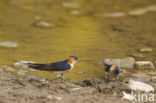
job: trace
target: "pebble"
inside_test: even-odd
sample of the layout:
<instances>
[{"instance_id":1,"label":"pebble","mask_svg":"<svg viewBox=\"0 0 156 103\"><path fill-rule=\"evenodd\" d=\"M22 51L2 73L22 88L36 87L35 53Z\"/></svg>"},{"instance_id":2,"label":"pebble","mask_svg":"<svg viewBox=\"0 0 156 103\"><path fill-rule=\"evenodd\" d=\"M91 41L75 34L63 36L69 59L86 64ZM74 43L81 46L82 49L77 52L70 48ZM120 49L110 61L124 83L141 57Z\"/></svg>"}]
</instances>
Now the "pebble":
<instances>
[{"instance_id":1,"label":"pebble","mask_svg":"<svg viewBox=\"0 0 156 103\"><path fill-rule=\"evenodd\" d=\"M110 65L117 64L122 68L134 68L135 60L133 57L128 57L128 58L114 59L105 59L104 58L103 63Z\"/></svg>"},{"instance_id":2,"label":"pebble","mask_svg":"<svg viewBox=\"0 0 156 103\"><path fill-rule=\"evenodd\" d=\"M142 48L141 47L140 52L151 52L152 50L152 48Z\"/></svg>"},{"instance_id":3,"label":"pebble","mask_svg":"<svg viewBox=\"0 0 156 103\"><path fill-rule=\"evenodd\" d=\"M35 24L36 27L44 28L48 28L52 26L50 23L43 21L41 21Z\"/></svg>"},{"instance_id":4,"label":"pebble","mask_svg":"<svg viewBox=\"0 0 156 103\"><path fill-rule=\"evenodd\" d=\"M79 15L80 14L79 10L72 10L69 12L73 15Z\"/></svg>"},{"instance_id":5,"label":"pebble","mask_svg":"<svg viewBox=\"0 0 156 103\"><path fill-rule=\"evenodd\" d=\"M140 58L145 57L141 54L137 54L136 53L132 54L133 57L137 57Z\"/></svg>"},{"instance_id":6,"label":"pebble","mask_svg":"<svg viewBox=\"0 0 156 103\"><path fill-rule=\"evenodd\" d=\"M27 71L25 71L19 70L18 73L18 75L25 76Z\"/></svg>"},{"instance_id":7,"label":"pebble","mask_svg":"<svg viewBox=\"0 0 156 103\"><path fill-rule=\"evenodd\" d=\"M63 7L70 8L80 8L80 5L78 3L74 2L64 2L62 3Z\"/></svg>"},{"instance_id":8,"label":"pebble","mask_svg":"<svg viewBox=\"0 0 156 103\"><path fill-rule=\"evenodd\" d=\"M78 74L83 74L85 72L75 72Z\"/></svg>"},{"instance_id":9,"label":"pebble","mask_svg":"<svg viewBox=\"0 0 156 103\"><path fill-rule=\"evenodd\" d=\"M135 64L135 68L138 69L155 69L154 64L150 61L137 61Z\"/></svg>"},{"instance_id":10,"label":"pebble","mask_svg":"<svg viewBox=\"0 0 156 103\"><path fill-rule=\"evenodd\" d=\"M0 46L7 47L17 47L18 45L18 43L10 41L6 41L8 42L0 42Z\"/></svg>"},{"instance_id":11,"label":"pebble","mask_svg":"<svg viewBox=\"0 0 156 103\"><path fill-rule=\"evenodd\" d=\"M103 15L106 17L108 17L113 18L126 16L126 14L122 12L117 12L115 13L108 13Z\"/></svg>"},{"instance_id":12,"label":"pebble","mask_svg":"<svg viewBox=\"0 0 156 103\"><path fill-rule=\"evenodd\" d=\"M0 69L0 74L3 73L3 69Z\"/></svg>"}]
</instances>

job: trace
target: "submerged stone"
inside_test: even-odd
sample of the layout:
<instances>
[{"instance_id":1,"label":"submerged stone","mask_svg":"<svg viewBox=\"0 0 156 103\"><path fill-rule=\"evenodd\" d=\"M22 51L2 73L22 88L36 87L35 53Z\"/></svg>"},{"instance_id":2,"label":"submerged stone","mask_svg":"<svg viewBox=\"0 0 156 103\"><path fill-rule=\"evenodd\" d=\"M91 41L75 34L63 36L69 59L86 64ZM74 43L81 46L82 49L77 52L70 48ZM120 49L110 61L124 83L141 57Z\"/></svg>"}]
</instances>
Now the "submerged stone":
<instances>
[{"instance_id":1,"label":"submerged stone","mask_svg":"<svg viewBox=\"0 0 156 103\"><path fill-rule=\"evenodd\" d=\"M8 42L0 42L0 46L7 47L17 47L18 45L18 43L10 41L6 41Z\"/></svg>"},{"instance_id":2,"label":"submerged stone","mask_svg":"<svg viewBox=\"0 0 156 103\"><path fill-rule=\"evenodd\" d=\"M140 52L151 52L152 50L153 49L148 47L146 48L142 48L141 47Z\"/></svg>"},{"instance_id":3,"label":"submerged stone","mask_svg":"<svg viewBox=\"0 0 156 103\"><path fill-rule=\"evenodd\" d=\"M44 28L48 28L52 26L50 23L43 21L41 21L35 24L36 27Z\"/></svg>"},{"instance_id":4,"label":"submerged stone","mask_svg":"<svg viewBox=\"0 0 156 103\"><path fill-rule=\"evenodd\" d=\"M106 17L114 18L126 16L126 14L122 12L117 12L115 13L108 13L103 15Z\"/></svg>"},{"instance_id":5,"label":"submerged stone","mask_svg":"<svg viewBox=\"0 0 156 103\"><path fill-rule=\"evenodd\" d=\"M137 61L135 64L135 68L140 69L155 69L155 68L154 64L150 61Z\"/></svg>"},{"instance_id":6,"label":"submerged stone","mask_svg":"<svg viewBox=\"0 0 156 103\"><path fill-rule=\"evenodd\" d=\"M105 59L104 58L103 63L110 65L117 64L122 68L134 68L135 60L133 57L127 57L129 58L115 59Z\"/></svg>"}]
</instances>

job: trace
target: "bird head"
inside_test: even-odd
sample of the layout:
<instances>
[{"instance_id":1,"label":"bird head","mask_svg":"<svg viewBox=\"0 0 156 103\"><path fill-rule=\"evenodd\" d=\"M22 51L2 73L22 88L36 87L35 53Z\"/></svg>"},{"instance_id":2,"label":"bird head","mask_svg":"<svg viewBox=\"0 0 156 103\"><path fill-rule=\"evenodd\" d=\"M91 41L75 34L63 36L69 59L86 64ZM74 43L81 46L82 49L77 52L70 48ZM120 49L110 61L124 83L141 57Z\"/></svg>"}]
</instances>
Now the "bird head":
<instances>
[{"instance_id":1,"label":"bird head","mask_svg":"<svg viewBox=\"0 0 156 103\"><path fill-rule=\"evenodd\" d=\"M76 56L69 56L68 60L67 58L68 64L73 65L79 60Z\"/></svg>"}]
</instances>

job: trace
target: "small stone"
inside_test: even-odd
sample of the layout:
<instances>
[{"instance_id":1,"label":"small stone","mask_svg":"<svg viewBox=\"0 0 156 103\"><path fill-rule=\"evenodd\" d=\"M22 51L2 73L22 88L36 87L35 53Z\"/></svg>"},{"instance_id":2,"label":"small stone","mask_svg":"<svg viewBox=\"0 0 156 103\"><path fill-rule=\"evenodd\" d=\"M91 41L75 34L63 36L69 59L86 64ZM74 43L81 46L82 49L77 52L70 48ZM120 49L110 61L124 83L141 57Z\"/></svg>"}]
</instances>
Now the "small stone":
<instances>
[{"instance_id":1,"label":"small stone","mask_svg":"<svg viewBox=\"0 0 156 103\"><path fill-rule=\"evenodd\" d=\"M2 71L4 70L0 69L0 74L4 72Z\"/></svg>"},{"instance_id":2,"label":"small stone","mask_svg":"<svg viewBox=\"0 0 156 103\"><path fill-rule=\"evenodd\" d=\"M19 45L15 42L9 41L5 42L0 42L0 46L7 47L17 47Z\"/></svg>"},{"instance_id":3,"label":"small stone","mask_svg":"<svg viewBox=\"0 0 156 103\"><path fill-rule=\"evenodd\" d=\"M151 52L152 50L152 48L142 48L141 47L140 52Z\"/></svg>"},{"instance_id":4,"label":"small stone","mask_svg":"<svg viewBox=\"0 0 156 103\"><path fill-rule=\"evenodd\" d=\"M21 70L19 70L18 72L18 76L19 75L23 76L26 75L26 72Z\"/></svg>"},{"instance_id":5,"label":"small stone","mask_svg":"<svg viewBox=\"0 0 156 103\"><path fill-rule=\"evenodd\" d=\"M136 53L132 54L133 57L137 57L140 58L145 57L141 54L134 54Z\"/></svg>"},{"instance_id":6,"label":"small stone","mask_svg":"<svg viewBox=\"0 0 156 103\"><path fill-rule=\"evenodd\" d=\"M154 64L150 61L137 61L135 64L135 68L138 69L155 69Z\"/></svg>"},{"instance_id":7,"label":"small stone","mask_svg":"<svg viewBox=\"0 0 156 103\"><path fill-rule=\"evenodd\" d=\"M51 27L51 24L47 22L43 21L41 21L35 24L36 27L44 28L48 28Z\"/></svg>"},{"instance_id":8,"label":"small stone","mask_svg":"<svg viewBox=\"0 0 156 103\"><path fill-rule=\"evenodd\" d=\"M156 82L156 76L152 76L152 82Z\"/></svg>"},{"instance_id":9,"label":"small stone","mask_svg":"<svg viewBox=\"0 0 156 103\"><path fill-rule=\"evenodd\" d=\"M78 74L83 74L85 72L75 72Z\"/></svg>"}]
</instances>

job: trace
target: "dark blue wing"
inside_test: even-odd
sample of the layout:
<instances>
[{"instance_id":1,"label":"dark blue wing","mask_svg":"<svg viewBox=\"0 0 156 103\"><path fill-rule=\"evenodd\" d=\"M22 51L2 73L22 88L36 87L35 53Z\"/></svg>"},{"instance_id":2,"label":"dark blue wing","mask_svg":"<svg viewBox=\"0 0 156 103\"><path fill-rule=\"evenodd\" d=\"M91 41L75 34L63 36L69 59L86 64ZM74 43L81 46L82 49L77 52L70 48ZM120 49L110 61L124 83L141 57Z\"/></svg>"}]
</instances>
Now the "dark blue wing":
<instances>
[{"instance_id":1,"label":"dark blue wing","mask_svg":"<svg viewBox=\"0 0 156 103\"><path fill-rule=\"evenodd\" d=\"M44 64L29 64L29 67L35 69L47 71L64 71L70 69L71 67L68 63L67 65L67 61L63 61L61 62L54 63Z\"/></svg>"}]
</instances>

